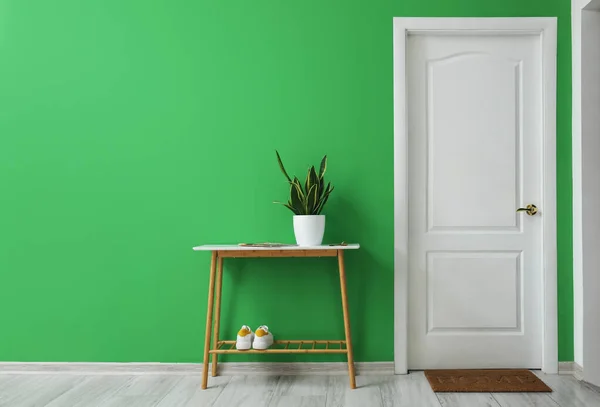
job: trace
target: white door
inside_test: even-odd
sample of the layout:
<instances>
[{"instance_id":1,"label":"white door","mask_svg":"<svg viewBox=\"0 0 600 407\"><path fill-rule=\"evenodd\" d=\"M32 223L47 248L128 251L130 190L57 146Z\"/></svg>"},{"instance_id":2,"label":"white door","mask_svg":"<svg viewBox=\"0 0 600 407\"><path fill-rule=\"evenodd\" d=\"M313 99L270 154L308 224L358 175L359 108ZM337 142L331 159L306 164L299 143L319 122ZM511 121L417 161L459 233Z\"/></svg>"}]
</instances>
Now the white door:
<instances>
[{"instance_id":1,"label":"white door","mask_svg":"<svg viewBox=\"0 0 600 407\"><path fill-rule=\"evenodd\" d=\"M408 180L409 208L408 297L408 367L412 369L435 368L496 368L507 367L540 368L542 360L542 207L534 217L516 210L529 204L539 205L542 199L543 110L541 44L539 35L452 34L417 33L407 38Z\"/></svg>"}]
</instances>

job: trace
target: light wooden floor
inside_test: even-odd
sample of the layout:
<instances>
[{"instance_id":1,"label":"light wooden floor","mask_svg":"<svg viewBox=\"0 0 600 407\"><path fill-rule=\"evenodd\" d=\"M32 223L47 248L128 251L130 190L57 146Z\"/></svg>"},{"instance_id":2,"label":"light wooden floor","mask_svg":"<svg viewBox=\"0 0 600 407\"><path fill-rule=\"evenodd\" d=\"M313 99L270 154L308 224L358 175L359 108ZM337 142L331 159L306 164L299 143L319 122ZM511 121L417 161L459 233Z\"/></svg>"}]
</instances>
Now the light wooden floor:
<instances>
[{"instance_id":1,"label":"light wooden floor","mask_svg":"<svg viewBox=\"0 0 600 407\"><path fill-rule=\"evenodd\" d=\"M555 391L549 394L533 393L510 394L506 393L482 394L433 393L421 371L404 376L357 376L358 390L349 390L347 376L242 376L209 378L209 390L200 390L201 377L197 375L157 374L135 375L19 374L0 374L0 407L74 407L91 406L114 407L238 407L354 407L405 407L438 407L442 406L479 407L489 406L516 407L530 406L543 407L591 407L600 406L600 393L568 376L537 374Z\"/></svg>"}]
</instances>

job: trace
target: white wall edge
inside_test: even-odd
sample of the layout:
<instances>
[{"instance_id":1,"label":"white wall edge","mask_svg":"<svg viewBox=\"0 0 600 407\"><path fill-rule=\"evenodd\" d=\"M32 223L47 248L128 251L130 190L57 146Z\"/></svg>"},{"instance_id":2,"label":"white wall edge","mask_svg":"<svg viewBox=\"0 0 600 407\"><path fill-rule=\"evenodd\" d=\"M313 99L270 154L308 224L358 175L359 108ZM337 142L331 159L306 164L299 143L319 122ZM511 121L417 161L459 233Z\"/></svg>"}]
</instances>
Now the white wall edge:
<instances>
[{"instance_id":1,"label":"white wall edge","mask_svg":"<svg viewBox=\"0 0 600 407\"><path fill-rule=\"evenodd\" d=\"M583 196L582 187L583 183L582 176L582 134L581 121L582 117L581 110L581 60L582 8L588 4L590 0L572 0L571 5L572 41L572 206L573 236L573 280L574 318L574 361L583 366L583 219L582 210Z\"/></svg>"},{"instance_id":2,"label":"white wall edge","mask_svg":"<svg viewBox=\"0 0 600 407\"><path fill-rule=\"evenodd\" d=\"M600 34L600 0L571 0L572 35L572 162L573 196L572 206L573 218L573 288L574 310L574 361L587 370L587 381L597 386L600 385L600 340L600 327L596 313L599 303L597 293L600 282L597 272L600 261L597 248L599 216L594 212L600 201L600 191L596 183L598 166L595 154L600 146L596 137L599 120L597 114L600 98L598 77L600 56L597 46L597 39Z\"/></svg>"},{"instance_id":3,"label":"white wall edge","mask_svg":"<svg viewBox=\"0 0 600 407\"><path fill-rule=\"evenodd\" d=\"M85 375L202 375L202 363L116 363L44 362L0 362L0 375L7 374L62 374ZM297 363L257 362L244 363L230 362L219 363L219 375L229 376L244 375L348 375L348 367L347 362L301 362ZM394 362L389 362L356 362L355 366L357 375L394 375Z\"/></svg>"}]
</instances>

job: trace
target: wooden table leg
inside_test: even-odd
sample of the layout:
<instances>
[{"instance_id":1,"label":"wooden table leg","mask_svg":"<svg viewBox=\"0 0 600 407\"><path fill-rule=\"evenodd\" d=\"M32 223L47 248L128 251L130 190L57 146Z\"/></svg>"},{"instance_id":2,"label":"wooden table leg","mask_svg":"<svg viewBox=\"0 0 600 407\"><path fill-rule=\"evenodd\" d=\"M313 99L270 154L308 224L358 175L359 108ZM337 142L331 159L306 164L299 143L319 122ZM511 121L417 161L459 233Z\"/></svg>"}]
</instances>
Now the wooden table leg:
<instances>
[{"instance_id":1,"label":"wooden table leg","mask_svg":"<svg viewBox=\"0 0 600 407\"><path fill-rule=\"evenodd\" d=\"M345 272L344 261L344 250L338 250L338 259L340 279L341 292L343 312L345 332L346 343L348 363L348 367L350 383L350 388L355 389L356 388L355 373L351 337L351 332L349 315Z\"/></svg>"},{"instance_id":2,"label":"wooden table leg","mask_svg":"<svg viewBox=\"0 0 600 407\"><path fill-rule=\"evenodd\" d=\"M214 292L214 288L216 269L217 251L212 251L208 298L207 313L205 334L204 355L203 366L202 389L206 389L208 381L208 372L209 354L211 334L213 312Z\"/></svg>"},{"instance_id":3,"label":"wooden table leg","mask_svg":"<svg viewBox=\"0 0 600 407\"><path fill-rule=\"evenodd\" d=\"M221 302L222 283L223 275L223 258L218 256L218 265L216 281L216 288L215 317L214 328L213 345L213 349L217 349L218 345L220 324ZM217 372L218 354L214 353L212 359L212 377L217 376Z\"/></svg>"}]
</instances>

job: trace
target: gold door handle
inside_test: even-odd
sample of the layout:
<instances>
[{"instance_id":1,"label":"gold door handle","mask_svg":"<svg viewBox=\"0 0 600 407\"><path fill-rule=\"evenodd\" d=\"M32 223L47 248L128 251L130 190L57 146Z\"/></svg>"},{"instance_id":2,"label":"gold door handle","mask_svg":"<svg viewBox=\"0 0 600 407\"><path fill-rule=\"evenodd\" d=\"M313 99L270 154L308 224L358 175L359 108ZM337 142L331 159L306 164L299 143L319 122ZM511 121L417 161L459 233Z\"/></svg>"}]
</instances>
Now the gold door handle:
<instances>
[{"instance_id":1,"label":"gold door handle","mask_svg":"<svg viewBox=\"0 0 600 407\"><path fill-rule=\"evenodd\" d=\"M518 208L516 212L526 212L529 216L533 216L537 214L538 213L538 209L535 205L531 204L530 204L523 208Z\"/></svg>"}]
</instances>

